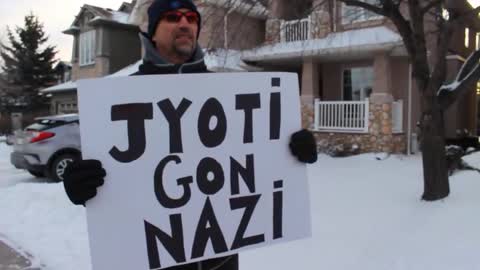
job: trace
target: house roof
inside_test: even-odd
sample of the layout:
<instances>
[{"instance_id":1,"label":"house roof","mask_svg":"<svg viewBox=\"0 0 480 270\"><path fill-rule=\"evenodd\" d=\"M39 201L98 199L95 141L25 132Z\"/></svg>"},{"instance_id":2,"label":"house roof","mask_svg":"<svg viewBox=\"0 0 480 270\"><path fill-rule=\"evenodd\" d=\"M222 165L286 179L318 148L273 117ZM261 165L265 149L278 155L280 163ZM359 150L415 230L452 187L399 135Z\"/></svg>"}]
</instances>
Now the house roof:
<instances>
[{"instance_id":1,"label":"house roof","mask_svg":"<svg viewBox=\"0 0 480 270\"><path fill-rule=\"evenodd\" d=\"M66 61L60 61L55 65L54 69L56 69L62 66L64 67L68 67L70 69L72 68L72 64L70 62Z\"/></svg>"},{"instance_id":2,"label":"house roof","mask_svg":"<svg viewBox=\"0 0 480 270\"><path fill-rule=\"evenodd\" d=\"M206 52L204 59L206 65L210 71L222 72L243 71L247 70L248 65L241 60L241 51L235 50L216 49L212 51Z\"/></svg>"},{"instance_id":3,"label":"house roof","mask_svg":"<svg viewBox=\"0 0 480 270\"><path fill-rule=\"evenodd\" d=\"M68 81L68 82L63 83L50 87L40 90L40 93L47 93L62 92L66 91L75 90L77 87L76 83L72 81Z\"/></svg>"},{"instance_id":4,"label":"house roof","mask_svg":"<svg viewBox=\"0 0 480 270\"><path fill-rule=\"evenodd\" d=\"M333 58L353 56L359 56L363 53L393 49L399 46L403 46L401 36L384 26L358 29L342 32L331 33L324 38L291 42L285 42L259 47L243 52L242 56L242 60L247 61L260 61L271 60L292 59L304 57L333 57Z\"/></svg>"},{"instance_id":5,"label":"house roof","mask_svg":"<svg viewBox=\"0 0 480 270\"><path fill-rule=\"evenodd\" d=\"M125 2L124 1L118 10L119 11L125 12L130 14L132 11L137 1L138 0L133 0L131 3Z\"/></svg>"},{"instance_id":6,"label":"house roof","mask_svg":"<svg viewBox=\"0 0 480 270\"><path fill-rule=\"evenodd\" d=\"M221 49L206 53L204 59L207 66L209 70L214 71L245 71L249 66L241 61L240 57L241 55L240 51L230 50L225 50ZM60 84L44 89L39 92L43 93L56 93L76 90L77 86L76 82L70 81L65 83ZM105 76L108 77L112 77L129 76L134 73L138 71L138 67L143 62L140 60L135 63L128 66L112 74Z\"/></svg>"},{"instance_id":7,"label":"house roof","mask_svg":"<svg viewBox=\"0 0 480 270\"><path fill-rule=\"evenodd\" d=\"M107 77L114 77L129 76L136 72L137 72L139 67L142 62L142 60L139 60L133 64L130 65L125 67L122 69L116 72L106 76Z\"/></svg>"},{"instance_id":8,"label":"house roof","mask_svg":"<svg viewBox=\"0 0 480 270\"><path fill-rule=\"evenodd\" d=\"M80 11L71 25L67 30L63 31L63 33L68 34L72 34L80 30L79 26L79 22L82 17L84 12L89 12L94 16L89 22L90 24L94 23L103 22L116 23L121 24L130 25L129 20L130 13L132 8L129 7L133 4L123 3L118 12L108 8L103 8L87 4L83 5Z\"/></svg>"}]
</instances>

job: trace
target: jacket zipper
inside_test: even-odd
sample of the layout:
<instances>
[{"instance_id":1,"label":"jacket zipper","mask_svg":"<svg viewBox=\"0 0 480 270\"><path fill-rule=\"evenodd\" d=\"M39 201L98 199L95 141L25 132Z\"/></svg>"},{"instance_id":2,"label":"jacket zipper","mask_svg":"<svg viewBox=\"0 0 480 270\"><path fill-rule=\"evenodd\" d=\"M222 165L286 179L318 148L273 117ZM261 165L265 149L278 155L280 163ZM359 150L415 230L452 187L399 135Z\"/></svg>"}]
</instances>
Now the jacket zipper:
<instances>
[{"instance_id":1,"label":"jacket zipper","mask_svg":"<svg viewBox=\"0 0 480 270\"><path fill-rule=\"evenodd\" d=\"M203 61L205 60L203 59L199 59L199 60L189 63L182 64L179 69L178 72L179 74L183 73L183 67L188 64L189 65L194 65Z\"/></svg>"}]
</instances>

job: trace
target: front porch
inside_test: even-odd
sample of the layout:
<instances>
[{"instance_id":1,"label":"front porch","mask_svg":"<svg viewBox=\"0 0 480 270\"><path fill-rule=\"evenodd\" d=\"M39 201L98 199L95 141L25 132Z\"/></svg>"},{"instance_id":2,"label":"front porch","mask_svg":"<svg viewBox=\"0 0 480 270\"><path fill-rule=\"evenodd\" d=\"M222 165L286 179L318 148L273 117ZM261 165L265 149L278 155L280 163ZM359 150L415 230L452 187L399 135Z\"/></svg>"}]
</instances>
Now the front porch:
<instances>
[{"instance_id":1,"label":"front porch","mask_svg":"<svg viewBox=\"0 0 480 270\"><path fill-rule=\"evenodd\" d=\"M312 130L316 137L319 150L323 152L331 152L333 148L341 151L359 153L372 152L405 153L407 149L407 141L408 77L408 61L403 58L393 58L384 53L379 53L369 60L346 62L341 63L319 62L312 59L303 61L301 76L303 127Z\"/></svg>"},{"instance_id":2,"label":"front porch","mask_svg":"<svg viewBox=\"0 0 480 270\"><path fill-rule=\"evenodd\" d=\"M357 152L374 152L403 153L407 151L407 138L406 133L411 132L413 124L408 119L407 110L411 103L411 90L408 59L398 34L383 26L370 27L326 34L323 38L312 38L311 17L293 22L285 21L279 22L282 30L276 43L244 52L241 59L269 71L281 71L296 72L299 76L302 103L303 127L311 130L315 133L320 151L326 151L333 147L355 148Z\"/></svg>"}]
</instances>

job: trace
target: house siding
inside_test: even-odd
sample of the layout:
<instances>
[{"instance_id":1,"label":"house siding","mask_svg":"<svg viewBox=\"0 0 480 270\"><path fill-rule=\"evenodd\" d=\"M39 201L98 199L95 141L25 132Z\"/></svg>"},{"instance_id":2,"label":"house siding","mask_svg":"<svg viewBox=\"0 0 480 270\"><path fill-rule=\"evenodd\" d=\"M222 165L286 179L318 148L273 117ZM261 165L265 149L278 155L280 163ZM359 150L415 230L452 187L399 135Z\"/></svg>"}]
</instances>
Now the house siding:
<instances>
[{"instance_id":1,"label":"house siding","mask_svg":"<svg viewBox=\"0 0 480 270\"><path fill-rule=\"evenodd\" d=\"M225 11L224 9L208 6L203 6L202 9L202 25L200 35L198 41L201 47L206 48L224 48L224 17Z\"/></svg>"},{"instance_id":2,"label":"house siding","mask_svg":"<svg viewBox=\"0 0 480 270\"><path fill-rule=\"evenodd\" d=\"M250 49L261 44L265 41L265 21L246 16L235 12L231 12L226 15L227 11L221 8L206 6L202 8L202 26L199 38L199 43L201 47L209 49L213 48L225 48L237 50L241 50ZM227 39L225 42L225 25L227 32Z\"/></svg>"},{"instance_id":3,"label":"house siding","mask_svg":"<svg viewBox=\"0 0 480 270\"><path fill-rule=\"evenodd\" d=\"M138 35L138 28L130 25L120 24L110 21L101 21L89 22L96 16L86 9L82 9L82 11L77 15L78 19L74 21L75 26L79 28L79 32L71 31L67 33L73 34L72 66L72 82L81 79L103 77L119 70L138 61L141 57L141 47ZM86 32L95 30L95 63L80 66L79 61L79 35ZM59 92L52 93L51 104L50 109L51 113L59 113L59 106L62 104L67 104L71 111L76 111L77 98L76 91ZM71 104L76 106L69 106ZM107 17L102 19L108 19Z\"/></svg>"},{"instance_id":4,"label":"house siding","mask_svg":"<svg viewBox=\"0 0 480 270\"><path fill-rule=\"evenodd\" d=\"M125 67L138 61L141 57L141 46L139 38L137 31L128 31L121 29L108 28L105 29L106 37L103 39L107 45L106 46L106 52L108 52L109 65L107 73L109 74L113 73Z\"/></svg>"},{"instance_id":5,"label":"house siding","mask_svg":"<svg viewBox=\"0 0 480 270\"><path fill-rule=\"evenodd\" d=\"M228 26L227 31L228 48L232 49L241 50L250 49L260 45L264 42L265 38L265 21L244 16L234 12L229 15L227 21Z\"/></svg>"},{"instance_id":6,"label":"house siding","mask_svg":"<svg viewBox=\"0 0 480 270\"><path fill-rule=\"evenodd\" d=\"M392 84L392 92L394 100L403 100L403 121L402 126L405 133L408 129L408 104L409 100L408 96L409 88L409 62L407 58L394 57L390 59L391 63L391 70L393 75L391 76ZM419 104L413 104L418 98L413 99L413 94L418 93L412 89L412 115L417 119L419 112ZM412 121L411 126L411 130L414 131L416 125L415 121Z\"/></svg>"},{"instance_id":7,"label":"house siding","mask_svg":"<svg viewBox=\"0 0 480 270\"><path fill-rule=\"evenodd\" d=\"M323 72L322 77L326 79L323 80L322 89L323 94L321 99L327 101L341 100L342 96L341 92L342 84L342 64L338 63L327 63L323 65L323 69L322 67Z\"/></svg>"},{"instance_id":8,"label":"house siding","mask_svg":"<svg viewBox=\"0 0 480 270\"><path fill-rule=\"evenodd\" d=\"M77 99L76 92L74 91L67 91L69 92L56 93L56 94L52 96L50 108L50 113L53 114L76 112L77 110ZM62 111L61 104L75 104L75 109L70 111Z\"/></svg>"},{"instance_id":9,"label":"house siding","mask_svg":"<svg viewBox=\"0 0 480 270\"><path fill-rule=\"evenodd\" d=\"M393 50L373 51L360 55L333 57L326 59L314 56L308 59L301 57L294 59L261 60L256 64L268 71L292 70L300 61L302 69L300 78L303 122L304 127L312 127L313 112L312 99L318 97L323 101L338 101L343 99L343 85L342 78L343 70L347 68L370 66L374 69L374 87L370 100L371 104L370 119L375 125L369 126L369 135L357 134L356 138L364 144L363 150L370 151L386 151L401 152L406 151L407 140L406 135L408 129L413 133L418 133L417 124L421 117L421 97L415 81L411 80L409 60L405 48L397 48ZM398 32L392 22L383 18L374 19L358 22L344 24L342 20L342 4L332 0L324 1L318 0L294 2L287 0L269 1L269 14L264 26L265 32L264 44L271 44L283 42L280 37L282 20L295 20L309 16L301 13L306 10L303 6L311 1L311 6L318 7L311 15L311 38L323 38L332 32L342 32L356 29L383 26L393 31ZM473 91L458 100L446 114L447 135L451 136L456 129L467 127L473 131L477 112L475 93ZM464 44L464 26L459 26L454 30L450 51L466 58L468 54L475 47L476 31L470 30L470 42L466 48ZM392 110L392 102L403 100L402 123L403 132L394 135L392 128L393 121ZM434 61L437 40L435 35L429 34L426 38L429 60ZM330 133L318 132L319 139L334 138L344 138L335 141L345 140L351 142L352 134L344 135L337 133L332 137ZM462 63L453 64L449 62L449 76L455 75ZM231 35L243 36L238 34L237 28L228 28L228 39L231 40ZM212 25L213 29L223 31L224 23L222 18L217 24ZM425 28L427 33L433 33L433 24L427 21ZM223 32L215 43L221 48L224 44ZM403 3L400 11L408 18L408 7ZM409 107L411 107L411 115L410 128L408 125ZM411 103L409 105L409 85L411 81ZM259 26L252 26L245 27L252 29ZM230 48L236 45L229 43ZM371 146L376 143L378 147ZM426 20L435 19L430 17Z\"/></svg>"}]
</instances>

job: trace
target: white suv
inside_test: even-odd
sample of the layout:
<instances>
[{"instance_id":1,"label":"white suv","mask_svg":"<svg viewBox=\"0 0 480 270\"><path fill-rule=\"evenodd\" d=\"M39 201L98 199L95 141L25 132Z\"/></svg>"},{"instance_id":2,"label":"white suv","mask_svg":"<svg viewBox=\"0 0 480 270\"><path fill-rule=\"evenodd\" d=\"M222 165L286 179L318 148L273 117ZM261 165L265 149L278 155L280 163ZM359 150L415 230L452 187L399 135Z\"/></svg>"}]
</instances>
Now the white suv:
<instances>
[{"instance_id":1,"label":"white suv","mask_svg":"<svg viewBox=\"0 0 480 270\"><path fill-rule=\"evenodd\" d=\"M64 115L58 115L36 118L34 123L26 128L22 131L15 134L15 140L11 157L11 162L16 168L25 169L33 175L37 177L41 177L45 176L55 181L62 181L64 172L68 165L75 160L81 158L79 123L79 119L77 114L66 114Z\"/></svg>"}]
</instances>

